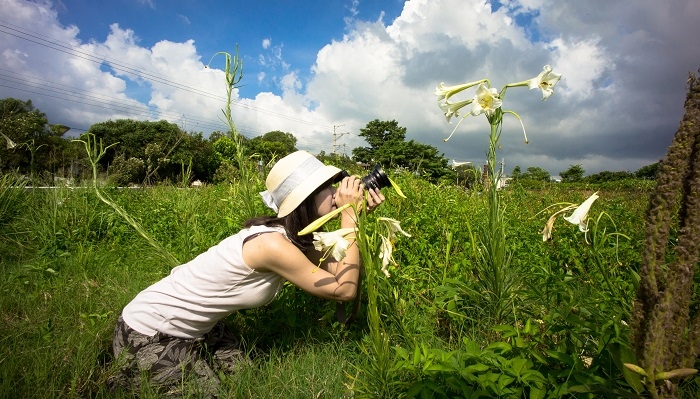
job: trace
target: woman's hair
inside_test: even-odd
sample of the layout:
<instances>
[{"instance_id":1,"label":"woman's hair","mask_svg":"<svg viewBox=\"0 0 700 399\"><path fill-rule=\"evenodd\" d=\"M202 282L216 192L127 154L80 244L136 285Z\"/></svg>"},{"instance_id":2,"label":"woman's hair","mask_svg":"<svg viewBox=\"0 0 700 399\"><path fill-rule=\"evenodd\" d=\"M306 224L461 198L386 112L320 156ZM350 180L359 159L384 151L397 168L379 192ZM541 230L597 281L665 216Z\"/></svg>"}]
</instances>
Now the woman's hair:
<instances>
[{"instance_id":1,"label":"woman's hair","mask_svg":"<svg viewBox=\"0 0 700 399\"><path fill-rule=\"evenodd\" d=\"M268 216L255 217L248 220L244 223L244 228L249 228L253 226L260 225L271 227L279 226L284 227L287 236L293 244L303 252L313 248L313 234L307 234L301 237L297 233L319 217L316 210L315 198L318 193L327 188L331 180L322 185L313 192L298 206L290 213L284 217Z\"/></svg>"}]
</instances>

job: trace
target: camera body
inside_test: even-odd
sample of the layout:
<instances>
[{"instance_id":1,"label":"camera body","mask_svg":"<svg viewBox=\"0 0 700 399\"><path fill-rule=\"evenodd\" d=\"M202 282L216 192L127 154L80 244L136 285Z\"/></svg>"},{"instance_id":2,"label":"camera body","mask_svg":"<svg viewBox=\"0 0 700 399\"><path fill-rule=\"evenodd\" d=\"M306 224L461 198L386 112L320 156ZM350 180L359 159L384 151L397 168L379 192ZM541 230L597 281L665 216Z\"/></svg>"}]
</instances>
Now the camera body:
<instances>
[{"instance_id":1,"label":"camera body","mask_svg":"<svg viewBox=\"0 0 700 399\"><path fill-rule=\"evenodd\" d=\"M388 177L381 167L380 165L375 165L373 169L365 176L361 178L362 181L366 190L373 188L379 190L382 188L391 186L391 183ZM335 183L339 182L345 177L349 176L348 172L343 169L336 179Z\"/></svg>"}]
</instances>

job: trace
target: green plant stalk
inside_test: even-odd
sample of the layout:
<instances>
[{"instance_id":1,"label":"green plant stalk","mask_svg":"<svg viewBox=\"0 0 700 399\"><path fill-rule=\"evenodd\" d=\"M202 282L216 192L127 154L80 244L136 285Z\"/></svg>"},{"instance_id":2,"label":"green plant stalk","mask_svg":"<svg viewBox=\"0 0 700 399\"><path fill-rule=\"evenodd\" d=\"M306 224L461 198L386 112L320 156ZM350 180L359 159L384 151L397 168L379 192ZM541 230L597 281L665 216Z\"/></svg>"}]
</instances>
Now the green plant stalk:
<instances>
[{"instance_id":1,"label":"green plant stalk","mask_svg":"<svg viewBox=\"0 0 700 399\"><path fill-rule=\"evenodd\" d=\"M225 72L227 99L223 111L225 122L228 126L230 137L234 143L236 150L236 160L240 178L237 187L237 194L242 197L242 202L244 209L244 215L246 219L257 216L255 204L257 194L254 189L253 180L255 176L248 167L243 138L238 132L232 116L231 105L233 101L232 94L234 90L242 79L242 72L243 64L238 55L238 49L236 46L236 54L232 56L229 52L219 52L213 56L222 55L225 57Z\"/></svg>"},{"instance_id":2,"label":"green plant stalk","mask_svg":"<svg viewBox=\"0 0 700 399\"><path fill-rule=\"evenodd\" d=\"M370 232L367 223L367 213L363 211L356 212L358 220L356 241L360 253L362 265L362 272L366 274L363 279L367 294L367 316L369 331L368 341L360 342L360 350L367 357L364 366L355 366L359 373L355 377L351 377L354 381L354 392L357 398L393 398L392 387L393 376L391 350L389 343L389 337L379 312L379 295L378 278L385 278L381 271L381 261L379 257L381 238L376 231Z\"/></svg>"},{"instance_id":3,"label":"green plant stalk","mask_svg":"<svg viewBox=\"0 0 700 399\"><path fill-rule=\"evenodd\" d=\"M183 188L187 188L191 179L192 173L192 159L190 156L189 162L187 167L185 167L185 162L181 160L181 183Z\"/></svg>"},{"instance_id":4,"label":"green plant stalk","mask_svg":"<svg viewBox=\"0 0 700 399\"><path fill-rule=\"evenodd\" d=\"M491 301L490 307L496 319L501 319L509 309L511 283L510 272L508 268L510 261L510 254L507 254L504 218L500 195L498 191L499 173L497 169L497 153L502 125L502 112L499 107L488 119L490 123L489 146L487 157L488 178L486 190L488 201L488 220L487 229L482 233L481 244L484 251L481 257L476 257L480 263L479 276L482 285Z\"/></svg>"},{"instance_id":5,"label":"green plant stalk","mask_svg":"<svg viewBox=\"0 0 700 399\"><path fill-rule=\"evenodd\" d=\"M365 370L365 377L368 382L368 390L364 393L373 398L390 398L389 382L391 378L391 361L388 335L385 330L379 314L377 281L380 267L377 263L376 246L372 245L377 237L373 233L372 237L367 236L366 231L361 233L357 236L361 243L360 250L366 275L365 279L368 298L367 306L369 333L369 347L363 347L362 351L368 354L369 370Z\"/></svg>"},{"instance_id":6,"label":"green plant stalk","mask_svg":"<svg viewBox=\"0 0 700 399\"><path fill-rule=\"evenodd\" d=\"M92 185L97 196L100 200L111 207L139 233L150 245L156 249L161 257L167 261L170 267L175 267L181 263L169 252L158 243L154 238L149 235L141 225L122 208L99 190L97 180L98 164L99 160L103 157L109 148L116 145L117 143L104 147L101 139L98 145L92 134L86 134L87 140L72 140L84 144L88 157L89 162L91 163L93 175L92 180Z\"/></svg>"}]
</instances>

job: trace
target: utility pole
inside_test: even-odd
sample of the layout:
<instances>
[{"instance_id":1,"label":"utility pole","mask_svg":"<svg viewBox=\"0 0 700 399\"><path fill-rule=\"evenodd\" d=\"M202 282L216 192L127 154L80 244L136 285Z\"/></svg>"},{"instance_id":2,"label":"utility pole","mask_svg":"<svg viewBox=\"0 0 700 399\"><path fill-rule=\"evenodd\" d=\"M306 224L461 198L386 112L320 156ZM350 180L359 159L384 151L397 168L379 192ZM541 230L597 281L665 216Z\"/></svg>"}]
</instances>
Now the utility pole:
<instances>
[{"instance_id":1,"label":"utility pole","mask_svg":"<svg viewBox=\"0 0 700 399\"><path fill-rule=\"evenodd\" d=\"M345 126L343 125L334 125L333 140L333 148L332 153L335 154L337 153L337 149L339 146L337 143L338 139L344 135L349 134L351 133L347 132L344 132L338 133L337 130L338 127Z\"/></svg>"}]
</instances>

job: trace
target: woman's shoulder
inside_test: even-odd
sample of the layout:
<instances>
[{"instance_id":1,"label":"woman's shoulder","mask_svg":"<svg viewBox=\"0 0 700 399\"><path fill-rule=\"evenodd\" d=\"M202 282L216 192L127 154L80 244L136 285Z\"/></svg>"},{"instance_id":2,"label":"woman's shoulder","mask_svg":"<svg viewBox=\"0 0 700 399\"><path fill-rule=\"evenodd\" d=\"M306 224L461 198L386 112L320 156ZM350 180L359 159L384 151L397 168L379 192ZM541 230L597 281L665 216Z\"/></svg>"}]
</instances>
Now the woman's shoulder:
<instances>
[{"instance_id":1,"label":"woman's shoulder","mask_svg":"<svg viewBox=\"0 0 700 399\"><path fill-rule=\"evenodd\" d=\"M244 241L244 244L255 243L254 246L261 249L269 250L273 250L280 247L286 247L286 244L291 244L283 228L274 228L261 226L263 227L259 229L255 229L251 228Z\"/></svg>"},{"instance_id":2,"label":"woman's shoulder","mask_svg":"<svg viewBox=\"0 0 700 399\"><path fill-rule=\"evenodd\" d=\"M299 250L289 240L284 233L284 228L280 231L271 229L259 234L255 233L251 235L244 241L243 252L243 256L246 263L250 267L254 269L268 269L271 265L288 256L292 253Z\"/></svg>"}]
</instances>

